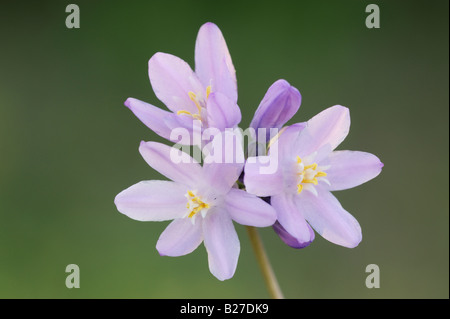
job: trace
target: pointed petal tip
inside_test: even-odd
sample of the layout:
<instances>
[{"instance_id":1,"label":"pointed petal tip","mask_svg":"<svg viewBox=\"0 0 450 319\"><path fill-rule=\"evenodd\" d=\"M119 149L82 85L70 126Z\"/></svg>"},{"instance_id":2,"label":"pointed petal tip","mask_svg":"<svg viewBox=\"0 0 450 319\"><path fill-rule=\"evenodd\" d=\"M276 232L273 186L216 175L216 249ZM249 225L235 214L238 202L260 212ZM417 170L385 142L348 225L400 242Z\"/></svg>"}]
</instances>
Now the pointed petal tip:
<instances>
[{"instance_id":1,"label":"pointed petal tip","mask_svg":"<svg viewBox=\"0 0 450 319\"><path fill-rule=\"evenodd\" d=\"M167 255L163 253L158 246L158 242L155 247L159 255L159 256L163 257Z\"/></svg>"},{"instance_id":2,"label":"pointed petal tip","mask_svg":"<svg viewBox=\"0 0 450 319\"><path fill-rule=\"evenodd\" d=\"M302 249L307 247L313 242L315 238L315 234L311 227L308 226L310 235L310 240L305 242L300 241L296 238L287 232L283 226L277 221L272 227L273 228L275 232L285 244L292 248L297 249Z\"/></svg>"},{"instance_id":3,"label":"pointed petal tip","mask_svg":"<svg viewBox=\"0 0 450 319\"><path fill-rule=\"evenodd\" d=\"M298 102L294 104L299 104L300 107L302 97L300 92L297 88L293 86L287 81L283 79L279 79L273 84L276 84L281 87L280 88L285 90L292 98L294 98L298 99L299 102Z\"/></svg>"},{"instance_id":4,"label":"pointed petal tip","mask_svg":"<svg viewBox=\"0 0 450 319\"><path fill-rule=\"evenodd\" d=\"M384 167L385 164L382 162L381 161L377 156L372 154L378 161L377 165L378 167L378 173L372 178L374 178L379 175L382 171Z\"/></svg>"},{"instance_id":5,"label":"pointed petal tip","mask_svg":"<svg viewBox=\"0 0 450 319\"><path fill-rule=\"evenodd\" d=\"M153 143L157 143L155 142L149 142L142 140L141 140L139 144L139 145L138 149L142 156L144 150L147 149L149 149L152 144Z\"/></svg>"},{"instance_id":6,"label":"pointed petal tip","mask_svg":"<svg viewBox=\"0 0 450 319\"><path fill-rule=\"evenodd\" d=\"M114 204L116 207L117 210L118 208L118 198L120 194L120 193L116 195L114 199Z\"/></svg>"},{"instance_id":7,"label":"pointed petal tip","mask_svg":"<svg viewBox=\"0 0 450 319\"><path fill-rule=\"evenodd\" d=\"M149 75L150 73L152 68L156 67L156 64L157 66L159 61L162 57L163 58L167 56L170 56L171 54L160 52L156 52L156 53L152 55L148 62L148 67Z\"/></svg>"},{"instance_id":8,"label":"pointed petal tip","mask_svg":"<svg viewBox=\"0 0 450 319\"><path fill-rule=\"evenodd\" d=\"M361 243L362 239L362 235L360 232L360 235L352 241L351 242L349 241L344 244L338 244L346 248L350 248L351 249L355 248Z\"/></svg>"},{"instance_id":9,"label":"pointed petal tip","mask_svg":"<svg viewBox=\"0 0 450 319\"><path fill-rule=\"evenodd\" d=\"M207 22L203 24L200 28L200 29L205 28L215 28L219 29L217 25L215 23L211 22Z\"/></svg>"},{"instance_id":10,"label":"pointed petal tip","mask_svg":"<svg viewBox=\"0 0 450 319\"><path fill-rule=\"evenodd\" d=\"M292 86L290 86L289 89L290 93L296 95L301 99L301 97L302 97L300 92L296 87Z\"/></svg>"},{"instance_id":11,"label":"pointed petal tip","mask_svg":"<svg viewBox=\"0 0 450 319\"><path fill-rule=\"evenodd\" d=\"M349 108L345 106L341 105L336 105L332 107L338 109L341 111L347 114L347 113L349 114L350 112Z\"/></svg>"},{"instance_id":12,"label":"pointed petal tip","mask_svg":"<svg viewBox=\"0 0 450 319\"><path fill-rule=\"evenodd\" d=\"M158 253L158 254L162 257L168 256L157 249L159 248L156 248Z\"/></svg>"},{"instance_id":13,"label":"pointed petal tip","mask_svg":"<svg viewBox=\"0 0 450 319\"><path fill-rule=\"evenodd\" d=\"M281 86L291 87L291 86L287 80L283 79L280 79L276 81L273 83Z\"/></svg>"},{"instance_id":14,"label":"pointed petal tip","mask_svg":"<svg viewBox=\"0 0 450 319\"><path fill-rule=\"evenodd\" d=\"M151 62L158 58L166 55L170 55L171 54L160 52L156 52L156 54L155 52L149 60L148 62L149 66Z\"/></svg>"},{"instance_id":15,"label":"pointed petal tip","mask_svg":"<svg viewBox=\"0 0 450 319\"><path fill-rule=\"evenodd\" d=\"M228 276L221 276L219 277L215 275L215 276L218 280L223 281L231 279L233 276L234 275Z\"/></svg>"},{"instance_id":16,"label":"pointed petal tip","mask_svg":"<svg viewBox=\"0 0 450 319\"><path fill-rule=\"evenodd\" d=\"M127 108L131 108L131 98L127 98L124 103L124 104Z\"/></svg>"},{"instance_id":17,"label":"pointed petal tip","mask_svg":"<svg viewBox=\"0 0 450 319\"><path fill-rule=\"evenodd\" d=\"M285 87L287 89L294 91L299 92L297 88L291 85L287 80L283 79L280 79L276 81L272 84L275 84L280 87Z\"/></svg>"},{"instance_id":18,"label":"pointed petal tip","mask_svg":"<svg viewBox=\"0 0 450 319\"><path fill-rule=\"evenodd\" d=\"M338 104L329 107L318 114L329 112L336 111L337 111L341 112L346 115L350 112L348 107Z\"/></svg>"},{"instance_id":19,"label":"pointed petal tip","mask_svg":"<svg viewBox=\"0 0 450 319\"><path fill-rule=\"evenodd\" d=\"M161 63L159 64L166 62L167 59L179 59L178 57L172 54L163 52L155 52L149 60L148 63L149 70L152 66L156 66L156 64Z\"/></svg>"}]
</instances>

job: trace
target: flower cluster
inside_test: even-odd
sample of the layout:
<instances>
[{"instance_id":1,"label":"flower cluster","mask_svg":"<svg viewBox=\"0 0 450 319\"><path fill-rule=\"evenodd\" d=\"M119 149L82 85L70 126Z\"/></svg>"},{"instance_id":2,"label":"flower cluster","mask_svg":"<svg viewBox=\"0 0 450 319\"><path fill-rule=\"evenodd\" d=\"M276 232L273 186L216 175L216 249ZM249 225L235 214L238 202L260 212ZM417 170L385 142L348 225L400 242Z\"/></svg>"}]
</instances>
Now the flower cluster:
<instances>
[{"instance_id":1,"label":"flower cluster","mask_svg":"<svg viewBox=\"0 0 450 319\"><path fill-rule=\"evenodd\" d=\"M167 107L167 111L133 98L128 98L124 103L146 126L165 139L178 144L174 147L154 142L141 142L139 150L147 164L172 181L142 181L124 190L116 196L115 203L119 211L133 219L141 221L158 221L173 220L159 237L156 247L161 256L180 256L192 252L203 242L207 251L210 272L221 281L234 276L241 246L232 221L244 225L258 227L272 227L284 242L293 248L304 248L314 240L314 230L330 242L347 247L356 247L362 239L360 226L356 219L343 208L331 192L355 187L377 176L383 165L377 157L369 153L353 151L335 151L336 147L344 140L349 131L350 121L349 110L342 106L330 107L306 122L284 126L300 108L301 98L299 91L284 80L278 80L270 87L257 109L250 125L250 148L244 152L244 134L238 128L241 118L237 90L236 73L225 41L219 28L214 23L206 23L200 28L195 47L195 71L180 58L164 53L157 53L149 60L149 78L155 94ZM194 158L180 149L181 143L201 148L201 158ZM194 136L207 132L209 137L199 142ZM189 137L183 138L173 132L182 129Z\"/></svg>"}]
</instances>

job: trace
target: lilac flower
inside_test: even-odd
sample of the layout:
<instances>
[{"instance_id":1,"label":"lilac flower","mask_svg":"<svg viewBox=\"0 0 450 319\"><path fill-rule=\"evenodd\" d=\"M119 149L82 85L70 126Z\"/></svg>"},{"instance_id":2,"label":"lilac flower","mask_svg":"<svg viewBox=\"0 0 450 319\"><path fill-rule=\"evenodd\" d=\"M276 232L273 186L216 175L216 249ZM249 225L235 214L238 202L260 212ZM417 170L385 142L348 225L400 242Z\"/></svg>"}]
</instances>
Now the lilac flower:
<instances>
[{"instance_id":1,"label":"lilac flower","mask_svg":"<svg viewBox=\"0 0 450 319\"><path fill-rule=\"evenodd\" d=\"M235 271L240 250L240 244L232 220L244 225L263 227L272 225L276 219L275 209L261 199L242 190L233 187L243 168L243 161L234 160L229 163L223 161L231 152L229 144L222 143L227 134L219 134L223 139L215 137L212 143L212 153L221 155L221 163L211 161L207 156L203 167L187 154L178 149L154 142L141 142L139 151L149 165L173 181L142 181L128 188L117 195L115 201L118 210L133 219L141 221L156 221L173 220L160 236L156 246L159 253L164 256L181 256L193 251L203 242L207 250L210 272L220 280L230 279ZM233 143L238 145L236 159L243 158L242 148L233 134ZM174 163L173 158L180 159L179 163Z\"/></svg>"},{"instance_id":2,"label":"lilac flower","mask_svg":"<svg viewBox=\"0 0 450 319\"><path fill-rule=\"evenodd\" d=\"M241 120L241 113L237 103L237 88L235 70L225 41L219 28L214 23L206 23L200 29L197 37L195 49L195 62L196 68L195 73L186 62L177 57L170 54L158 52L149 60L149 76L152 87L156 95L167 107L171 111L166 111L144 102L130 97L125 101L125 105L148 127L164 138L177 142L176 137L170 137L172 129L181 127L187 129L190 134L199 126L203 129L213 127L222 131L226 128L234 128Z\"/></svg>"},{"instance_id":3,"label":"lilac flower","mask_svg":"<svg viewBox=\"0 0 450 319\"><path fill-rule=\"evenodd\" d=\"M333 151L345 138L349 131L350 118L348 109L342 106L334 106L320 113L307 122L306 128L302 125L294 125L285 129L273 143L277 143L277 152L272 152L270 147L266 160L278 161L278 170L273 174L260 174L261 162L248 160L245 166L245 173L244 180L247 192L260 196L270 196L270 202L277 212L278 222L281 227L277 231L283 239L284 231L298 241L292 246L299 246L306 245L314 239L314 234L311 230L310 225L324 238L336 244L351 248L356 247L362 239L361 228L356 219L345 210L331 192L355 187L372 179L380 173L383 165L377 157L369 153L354 151Z\"/></svg>"}]
</instances>

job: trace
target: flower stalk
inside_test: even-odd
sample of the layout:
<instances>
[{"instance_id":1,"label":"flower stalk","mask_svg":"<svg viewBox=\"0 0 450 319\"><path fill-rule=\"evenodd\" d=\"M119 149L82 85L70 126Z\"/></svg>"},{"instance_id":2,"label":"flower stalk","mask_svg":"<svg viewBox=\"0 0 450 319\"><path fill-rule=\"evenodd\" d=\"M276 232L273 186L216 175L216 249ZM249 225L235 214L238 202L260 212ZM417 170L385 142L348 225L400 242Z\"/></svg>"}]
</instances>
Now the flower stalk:
<instances>
[{"instance_id":1,"label":"flower stalk","mask_svg":"<svg viewBox=\"0 0 450 319\"><path fill-rule=\"evenodd\" d=\"M264 248L262 241L256 228L252 226L246 226L247 231L255 254L257 260L264 278L268 291L272 299L285 299L279 285L276 277L269 260Z\"/></svg>"}]
</instances>

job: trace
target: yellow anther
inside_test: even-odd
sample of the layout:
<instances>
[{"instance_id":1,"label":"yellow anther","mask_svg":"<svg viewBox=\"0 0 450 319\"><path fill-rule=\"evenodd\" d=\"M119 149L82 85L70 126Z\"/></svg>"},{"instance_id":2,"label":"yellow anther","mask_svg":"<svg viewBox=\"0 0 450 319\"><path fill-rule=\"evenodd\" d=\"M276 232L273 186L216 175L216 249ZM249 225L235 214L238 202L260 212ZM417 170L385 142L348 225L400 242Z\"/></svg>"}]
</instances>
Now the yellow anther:
<instances>
[{"instance_id":1,"label":"yellow anther","mask_svg":"<svg viewBox=\"0 0 450 319\"><path fill-rule=\"evenodd\" d=\"M182 114L190 116L193 118L201 121L201 116L198 114L192 114L191 112L184 110L179 110L181 111L177 111L177 115L184 115Z\"/></svg>"},{"instance_id":2,"label":"yellow anther","mask_svg":"<svg viewBox=\"0 0 450 319\"><path fill-rule=\"evenodd\" d=\"M318 185L318 178L325 177L328 175L326 173L322 171L318 171L318 166L317 162L312 164L308 165L299 165L299 171L301 168L301 172L297 172L296 175L301 176L301 178L299 178L299 184L297 184L297 193L300 194L304 188L305 184L309 184ZM302 162L301 158L297 155L297 164L301 164ZM307 190L311 190L312 189L308 188L312 186L308 186ZM323 181L327 182L326 178Z\"/></svg>"},{"instance_id":3,"label":"yellow anther","mask_svg":"<svg viewBox=\"0 0 450 319\"><path fill-rule=\"evenodd\" d=\"M195 105L199 113L195 114L191 112L184 110L177 111L177 115L186 115L190 116L194 119L201 121L202 121L202 111L203 109L196 94L194 92L190 91L189 90L188 95L190 99ZM212 90L212 89L211 85L206 88L206 98L208 98ZM203 103L203 98L202 101Z\"/></svg>"},{"instance_id":4,"label":"yellow anther","mask_svg":"<svg viewBox=\"0 0 450 319\"><path fill-rule=\"evenodd\" d=\"M302 180L302 183L312 183L312 184L316 185L318 184L318 180L315 178L311 179L313 180L308 180L306 179Z\"/></svg>"},{"instance_id":5,"label":"yellow anther","mask_svg":"<svg viewBox=\"0 0 450 319\"><path fill-rule=\"evenodd\" d=\"M191 218L196 214L203 209L208 209L209 207L209 205L205 203L197 196L191 191L188 191L187 194L189 196L188 199L189 200L186 206L188 210L189 208L190 210L191 206L190 204L192 203L193 208L192 209L188 216L190 218Z\"/></svg>"},{"instance_id":6,"label":"yellow anther","mask_svg":"<svg viewBox=\"0 0 450 319\"><path fill-rule=\"evenodd\" d=\"M196 202L198 205L197 207L193 208L193 209L188 216L190 218L191 218L201 210L205 208L209 208L209 205L207 204L202 202L201 200L197 200ZM198 199L198 197L197 197L193 199L194 202L194 199Z\"/></svg>"},{"instance_id":7,"label":"yellow anther","mask_svg":"<svg viewBox=\"0 0 450 319\"><path fill-rule=\"evenodd\" d=\"M317 177L326 177L327 175L327 173L323 172L319 172L314 176Z\"/></svg>"},{"instance_id":8,"label":"yellow anther","mask_svg":"<svg viewBox=\"0 0 450 319\"><path fill-rule=\"evenodd\" d=\"M191 112L184 110L179 110L178 112L177 110L177 115L185 114L190 116L194 116L193 115Z\"/></svg>"},{"instance_id":9,"label":"yellow anther","mask_svg":"<svg viewBox=\"0 0 450 319\"><path fill-rule=\"evenodd\" d=\"M190 98L195 104L198 110L199 114L201 114L202 107L201 106L198 101L196 94L194 92L190 91L189 93L188 91L188 94Z\"/></svg>"},{"instance_id":10,"label":"yellow anther","mask_svg":"<svg viewBox=\"0 0 450 319\"><path fill-rule=\"evenodd\" d=\"M197 213L196 208L195 209L191 211L191 213L187 216L190 218L191 218Z\"/></svg>"},{"instance_id":11,"label":"yellow anther","mask_svg":"<svg viewBox=\"0 0 450 319\"><path fill-rule=\"evenodd\" d=\"M189 90L188 94L191 100L194 101L196 100L196 94L194 92L190 91Z\"/></svg>"},{"instance_id":12,"label":"yellow anther","mask_svg":"<svg viewBox=\"0 0 450 319\"><path fill-rule=\"evenodd\" d=\"M316 164L318 163L313 163L315 164L308 165L304 167L304 170L310 169L310 168L314 170L316 170L318 165Z\"/></svg>"}]
</instances>

